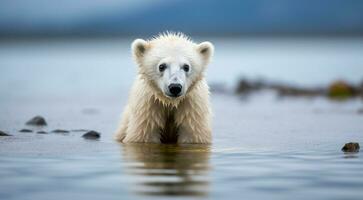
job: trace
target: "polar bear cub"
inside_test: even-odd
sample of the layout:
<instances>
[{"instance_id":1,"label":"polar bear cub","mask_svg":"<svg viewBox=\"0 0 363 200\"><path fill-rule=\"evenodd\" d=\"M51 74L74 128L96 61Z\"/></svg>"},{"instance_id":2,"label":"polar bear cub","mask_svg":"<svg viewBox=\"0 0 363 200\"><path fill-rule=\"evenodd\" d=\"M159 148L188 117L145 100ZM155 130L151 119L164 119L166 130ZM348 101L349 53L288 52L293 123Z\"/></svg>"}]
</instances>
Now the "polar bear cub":
<instances>
[{"instance_id":1,"label":"polar bear cub","mask_svg":"<svg viewBox=\"0 0 363 200\"><path fill-rule=\"evenodd\" d=\"M146 41L142 39L136 39L131 46L133 56L138 66L138 74L131 90L128 102L123 114L121 122L115 136L116 140L126 143L138 142L143 143L211 143L212 139L211 130L211 111L209 99L209 89L204 74L207 66L214 52L214 46L209 42L195 43L188 37L181 33L164 33Z\"/></svg>"}]
</instances>

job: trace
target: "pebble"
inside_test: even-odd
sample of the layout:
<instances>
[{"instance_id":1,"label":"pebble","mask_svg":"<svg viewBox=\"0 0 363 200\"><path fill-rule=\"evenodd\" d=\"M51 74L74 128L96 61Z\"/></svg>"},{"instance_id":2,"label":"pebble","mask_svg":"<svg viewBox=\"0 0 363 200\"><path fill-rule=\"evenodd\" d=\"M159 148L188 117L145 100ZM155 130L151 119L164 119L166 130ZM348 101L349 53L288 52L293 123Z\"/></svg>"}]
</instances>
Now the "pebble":
<instances>
[{"instance_id":1,"label":"pebble","mask_svg":"<svg viewBox=\"0 0 363 200\"><path fill-rule=\"evenodd\" d=\"M47 125L47 124L44 118L40 116L36 116L34 117L28 121L27 120L26 125L40 126L44 126Z\"/></svg>"},{"instance_id":2,"label":"pebble","mask_svg":"<svg viewBox=\"0 0 363 200\"><path fill-rule=\"evenodd\" d=\"M0 130L0 136L11 136L11 135L4 132Z\"/></svg>"},{"instance_id":3,"label":"pebble","mask_svg":"<svg viewBox=\"0 0 363 200\"><path fill-rule=\"evenodd\" d=\"M86 139L96 139L100 138L100 136L101 134L95 131L88 131L87 133L83 134L83 135L82 137Z\"/></svg>"},{"instance_id":4,"label":"pebble","mask_svg":"<svg viewBox=\"0 0 363 200\"><path fill-rule=\"evenodd\" d=\"M22 129L20 130L18 131L20 132L27 133L34 132L32 130L28 129Z\"/></svg>"},{"instance_id":5,"label":"pebble","mask_svg":"<svg viewBox=\"0 0 363 200\"><path fill-rule=\"evenodd\" d=\"M57 133L69 133L69 131L68 130L56 129L54 130L53 130L50 132Z\"/></svg>"},{"instance_id":6,"label":"pebble","mask_svg":"<svg viewBox=\"0 0 363 200\"><path fill-rule=\"evenodd\" d=\"M347 143L343 146L342 151L345 152L359 152L360 147L359 143L349 142L351 143Z\"/></svg>"},{"instance_id":7,"label":"pebble","mask_svg":"<svg viewBox=\"0 0 363 200\"><path fill-rule=\"evenodd\" d=\"M75 132L86 132L90 130L85 129L74 129L70 131Z\"/></svg>"}]
</instances>

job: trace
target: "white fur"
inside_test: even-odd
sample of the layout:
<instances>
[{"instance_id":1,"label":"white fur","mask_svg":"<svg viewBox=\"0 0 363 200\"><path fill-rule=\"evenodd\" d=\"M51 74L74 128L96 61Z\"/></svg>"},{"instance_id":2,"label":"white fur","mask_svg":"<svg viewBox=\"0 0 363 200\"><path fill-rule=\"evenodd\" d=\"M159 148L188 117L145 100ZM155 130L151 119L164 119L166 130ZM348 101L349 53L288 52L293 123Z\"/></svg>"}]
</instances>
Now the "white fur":
<instances>
[{"instance_id":1,"label":"white fur","mask_svg":"<svg viewBox=\"0 0 363 200\"><path fill-rule=\"evenodd\" d=\"M134 142L138 142L161 143L162 131L166 129L168 116L173 116L172 126L176 127L178 131L171 134L177 134L177 143L211 143L212 138L211 133L211 112L209 100L209 90L204 76L204 72L213 54L214 48L210 42L205 42L197 44L181 33L165 33L147 41L140 39L136 39L132 44L132 50L133 56L138 66L138 75L131 90L129 100L123 114L119 128L115 135L116 139L125 143ZM190 64L190 72L178 76L183 86L183 95L177 98L173 98L166 96L165 87L171 75L163 74L158 70L161 62L168 62L170 66L174 66L174 72L184 63Z\"/></svg>"}]
</instances>

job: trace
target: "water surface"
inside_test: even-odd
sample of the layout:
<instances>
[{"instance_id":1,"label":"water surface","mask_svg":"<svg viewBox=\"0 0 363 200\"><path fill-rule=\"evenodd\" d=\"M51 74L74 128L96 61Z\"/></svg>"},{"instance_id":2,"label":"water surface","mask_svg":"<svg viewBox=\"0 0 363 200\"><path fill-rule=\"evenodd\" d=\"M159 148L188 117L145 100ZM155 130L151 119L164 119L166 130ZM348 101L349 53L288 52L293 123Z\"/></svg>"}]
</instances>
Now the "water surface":
<instances>
[{"instance_id":1,"label":"water surface","mask_svg":"<svg viewBox=\"0 0 363 200\"><path fill-rule=\"evenodd\" d=\"M340 150L344 143L354 141L363 144L363 115L357 112L363 107L361 99L337 102L321 98L278 98L273 94L263 92L244 98L229 94L212 94L212 103L214 112L213 135L213 145L183 145L121 144L112 140L112 135L117 126L122 108L126 104L128 89L135 71L128 54L129 44L122 40L73 42L7 43L0 46L0 58L2 78L0 82L0 129L14 135L10 137L0 137L0 199L18 199L162 199L179 198L205 199L363 199L363 160L361 154L345 154ZM354 81L361 77L362 49L361 40L314 41L258 41L240 40L234 45L233 41L218 41L215 62L210 68L210 80L228 82L236 78L237 71L247 74L257 74L263 71L282 80L295 80L300 83L320 83L340 75ZM56 129L74 130L79 129L92 129L102 133L100 140L86 140L81 137L83 131L74 131L62 134L51 133L47 134L25 133L17 132L23 128L50 131ZM46 118L48 126L42 128L26 127L25 122L32 117L39 114ZM294 63L303 63L292 70L285 70ZM259 55L266 55L266 59L259 59ZM302 64L309 64L305 71ZM311 72L311 77L302 75ZM304 73L297 77L299 71Z\"/></svg>"}]
</instances>

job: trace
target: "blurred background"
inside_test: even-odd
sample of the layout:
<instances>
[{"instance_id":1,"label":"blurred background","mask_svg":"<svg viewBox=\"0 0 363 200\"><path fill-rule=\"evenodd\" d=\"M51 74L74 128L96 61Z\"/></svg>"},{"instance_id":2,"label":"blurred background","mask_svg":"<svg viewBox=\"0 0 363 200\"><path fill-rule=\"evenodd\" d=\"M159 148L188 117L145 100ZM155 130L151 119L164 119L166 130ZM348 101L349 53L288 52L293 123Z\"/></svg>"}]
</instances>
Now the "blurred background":
<instances>
[{"instance_id":1,"label":"blurred background","mask_svg":"<svg viewBox=\"0 0 363 200\"><path fill-rule=\"evenodd\" d=\"M285 0L277 0L272 2L268 0L246 0L242 1L232 0L221 2L217 0L174 0L170 1L164 0L95 0L91 1L83 0L65 0L61 2L45 0L2 0L1 5L1 35L6 36L34 36L38 37L47 36L93 36L97 35L106 36L149 36L165 30L179 30L191 35L212 35L225 36L286 34L308 35L320 35L324 34L333 35L360 35L363 30L363 3L358 0L317 0L313 1Z\"/></svg>"},{"instance_id":2,"label":"blurred background","mask_svg":"<svg viewBox=\"0 0 363 200\"><path fill-rule=\"evenodd\" d=\"M343 154L341 150L344 143L351 142L363 143L363 0L130 0L0 0L0 199L121 199L139 199L185 197L204 199L236 199L242 195L247 199L363 199L363 157L359 154ZM130 46L135 38L148 38L165 31L184 32L196 42L211 41L215 46L215 55L207 70L207 79L212 90L213 124L213 145L188 146L121 145L112 139L137 69L131 57ZM24 124L35 115L43 116L48 125L44 127L32 127ZM83 139L81 134L93 129L103 135L97 140Z\"/></svg>"},{"instance_id":3,"label":"blurred background","mask_svg":"<svg viewBox=\"0 0 363 200\"><path fill-rule=\"evenodd\" d=\"M1 0L0 5L0 71L3 76L0 81L1 98L32 98L38 95L57 98L72 95L100 96L104 93L113 94L126 90L131 84L136 71L129 52L130 43L138 37L149 38L166 30L184 32L198 42L209 40L215 44L216 50L214 61L208 70L208 79L215 91L232 90L244 91L274 82L273 88L280 87L282 82L292 84L299 87L325 87L335 80L344 80L343 84L356 92L363 79L363 2L359 0L310 0L306 1L294 0L231 0L222 2L217 0L91 0L66 0L62 1L46 0ZM240 87L239 80L245 80Z\"/></svg>"}]
</instances>

